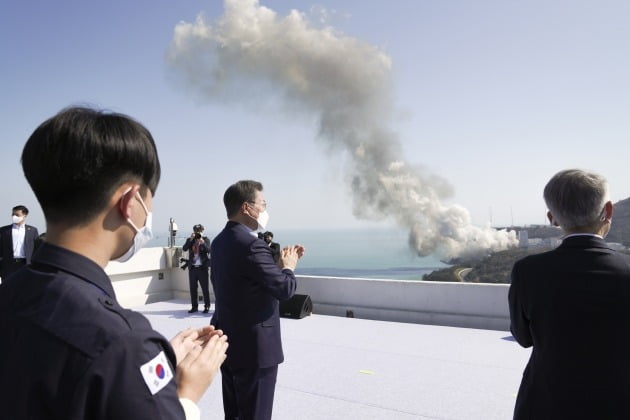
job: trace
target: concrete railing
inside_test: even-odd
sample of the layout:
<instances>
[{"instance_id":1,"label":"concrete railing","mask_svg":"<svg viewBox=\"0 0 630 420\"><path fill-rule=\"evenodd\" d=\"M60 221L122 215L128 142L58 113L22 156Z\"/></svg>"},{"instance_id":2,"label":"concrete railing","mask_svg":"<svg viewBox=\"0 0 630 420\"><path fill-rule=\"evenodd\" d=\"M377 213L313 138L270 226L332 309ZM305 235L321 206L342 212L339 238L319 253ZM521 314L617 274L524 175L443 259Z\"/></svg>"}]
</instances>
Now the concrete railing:
<instances>
[{"instance_id":1,"label":"concrete railing","mask_svg":"<svg viewBox=\"0 0 630 420\"><path fill-rule=\"evenodd\" d=\"M358 318L486 329L501 330L509 330L509 314L507 299L509 285L501 284L455 283L418 281L390 280L304 276L298 276L298 284L297 293L309 295L313 303L313 312L326 315L345 316L351 315Z\"/></svg>"},{"instance_id":2,"label":"concrete railing","mask_svg":"<svg viewBox=\"0 0 630 420\"><path fill-rule=\"evenodd\" d=\"M172 271L164 248L146 248L141 250L126 263L110 262L105 269L111 280L118 300L121 305L127 307L137 306L158 301L173 299Z\"/></svg>"},{"instance_id":3,"label":"concrete railing","mask_svg":"<svg viewBox=\"0 0 630 420\"><path fill-rule=\"evenodd\" d=\"M314 313L327 315L342 316L351 315L358 318L462 327L502 330L509 330L509 315L507 303L508 284L449 283L418 281L386 280L309 276L298 276L297 293L309 295L313 301ZM173 298L189 299L188 272L179 268L179 259L182 255L181 248L148 248L142 250L129 261L124 264L113 262L106 267L121 305L130 307Z\"/></svg>"}]
</instances>

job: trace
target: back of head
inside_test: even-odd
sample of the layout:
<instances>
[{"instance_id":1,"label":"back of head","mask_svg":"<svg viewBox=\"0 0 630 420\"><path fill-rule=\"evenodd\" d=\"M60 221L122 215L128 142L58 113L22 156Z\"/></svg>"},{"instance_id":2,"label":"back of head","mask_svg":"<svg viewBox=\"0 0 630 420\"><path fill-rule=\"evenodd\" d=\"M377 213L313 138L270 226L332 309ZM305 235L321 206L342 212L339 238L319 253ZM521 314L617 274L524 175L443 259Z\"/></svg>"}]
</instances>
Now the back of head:
<instances>
[{"instance_id":1,"label":"back of head","mask_svg":"<svg viewBox=\"0 0 630 420\"><path fill-rule=\"evenodd\" d=\"M544 198L548 208L556 222L566 231L574 231L595 226L600 223L604 206L609 199L608 184L604 177L595 173L577 169L568 169L560 172L553 176L544 189Z\"/></svg>"},{"instance_id":2,"label":"back of head","mask_svg":"<svg viewBox=\"0 0 630 420\"><path fill-rule=\"evenodd\" d=\"M155 194L161 171L155 143L149 131L139 123L127 116L83 107L72 107L63 110L40 125L29 138L23 150L21 159L24 173L40 204L48 223L62 223L72 226L88 223L105 208L114 190L124 182L138 182L143 190L148 188Z\"/></svg>"},{"instance_id":3,"label":"back of head","mask_svg":"<svg viewBox=\"0 0 630 420\"><path fill-rule=\"evenodd\" d=\"M248 202L253 203L256 198L256 192L264 189L260 182L249 180L241 180L232 185L225 191L223 199L227 214L227 217L230 218L238 213L241 206L244 202Z\"/></svg>"}]
</instances>

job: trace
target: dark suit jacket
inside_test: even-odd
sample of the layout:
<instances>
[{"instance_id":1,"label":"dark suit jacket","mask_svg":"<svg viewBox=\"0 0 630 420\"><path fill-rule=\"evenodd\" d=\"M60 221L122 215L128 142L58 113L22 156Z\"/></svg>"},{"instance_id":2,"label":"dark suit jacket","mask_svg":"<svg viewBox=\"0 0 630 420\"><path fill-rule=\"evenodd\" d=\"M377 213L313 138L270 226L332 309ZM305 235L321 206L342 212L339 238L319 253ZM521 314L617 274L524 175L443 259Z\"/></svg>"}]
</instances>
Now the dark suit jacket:
<instances>
[{"instance_id":1,"label":"dark suit jacket","mask_svg":"<svg viewBox=\"0 0 630 420\"><path fill-rule=\"evenodd\" d=\"M204 236L202 238L204 242L200 246L199 252L202 265L203 268L208 268L210 264L210 242L208 238ZM192 246L194 242L191 238L187 238L182 248L183 251L189 251L189 267L193 267L193 257Z\"/></svg>"},{"instance_id":2,"label":"dark suit jacket","mask_svg":"<svg viewBox=\"0 0 630 420\"><path fill-rule=\"evenodd\" d=\"M9 261L13 259L13 250L12 225L0 227L0 273L0 275L3 271L3 261ZM30 264L35 245L35 242L39 235L36 227L29 225L25 225L25 229L24 248L27 264Z\"/></svg>"},{"instance_id":3,"label":"dark suit jacket","mask_svg":"<svg viewBox=\"0 0 630 420\"><path fill-rule=\"evenodd\" d=\"M279 261L280 253L280 247L279 243L273 242L272 241L269 245L270 248L272 253L272 257L276 263Z\"/></svg>"},{"instance_id":4,"label":"dark suit jacket","mask_svg":"<svg viewBox=\"0 0 630 420\"><path fill-rule=\"evenodd\" d=\"M601 238L583 235L566 238L558 248L552 251L526 257L513 266L509 300L512 333L521 346L534 348L524 372L515 407L514 419L630 419L630 257L610 249Z\"/></svg>"},{"instance_id":5,"label":"dark suit jacket","mask_svg":"<svg viewBox=\"0 0 630 420\"><path fill-rule=\"evenodd\" d=\"M211 280L216 298L215 309L211 323L225 332L229 339L226 364L232 368L264 368L277 365L284 360L282 349L278 300L288 299L294 295L296 287L296 280L292 271L287 269L281 270L273 260L270 248L264 241L252 235L249 229L244 225L230 221L219 235L212 241L211 248L212 261L211 266Z\"/></svg>"}]
</instances>

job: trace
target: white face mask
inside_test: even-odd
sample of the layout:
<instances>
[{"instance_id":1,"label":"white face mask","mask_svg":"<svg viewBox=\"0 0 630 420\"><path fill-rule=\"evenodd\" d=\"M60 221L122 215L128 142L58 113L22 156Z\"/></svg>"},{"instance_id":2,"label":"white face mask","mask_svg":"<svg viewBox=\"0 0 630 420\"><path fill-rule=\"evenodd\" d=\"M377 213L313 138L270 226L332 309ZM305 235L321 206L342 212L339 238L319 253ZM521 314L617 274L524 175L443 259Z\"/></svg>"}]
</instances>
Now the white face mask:
<instances>
[{"instance_id":1,"label":"white face mask","mask_svg":"<svg viewBox=\"0 0 630 420\"><path fill-rule=\"evenodd\" d=\"M268 222L269 220L269 216L268 212L265 210L261 212L260 212L258 217L257 219L258 225L258 229L261 230L265 230Z\"/></svg>"},{"instance_id":2,"label":"white face mask","mask_svg":"<svg viewBox=\"0 0 630 420\"><path fill-rule=\"evenodd\" d=\"M12 217L12 223L17 224L21 223L24 219L24 216L20 216L14 215Z\"/></svg>"},{"instance_id":3,"label":"white face mask","mask_svg":"<svg viewBox=\"0 0 630 420\"><path fill-rule=\"evenodd\" d=\"M269 215L266 209L262 211L259 211L259 215L258 216L255 220L257 221L258 225L259 226L255 229L258 230L265 230L268 222L269 220ZM248 206L255 209L255 207L248 203ZM253 217L249 216L250 217L253 219Z\"/></svg>"},{"instance_id":4,"label":"white face mask","mask_svg":"<svg viewBox=\"0 0 630 420\"><path fill-rule=\"evenodd\" d=\"M138 229L131 219L127 219L128 223L133 227L136 232L133 242L125 254L115 260L122 263L127 261L149 242L152 238L152 213L149 212L139 193L136 194L141 203L147 215L145 226L140 229Z\"/></svg>"}]
</instances>

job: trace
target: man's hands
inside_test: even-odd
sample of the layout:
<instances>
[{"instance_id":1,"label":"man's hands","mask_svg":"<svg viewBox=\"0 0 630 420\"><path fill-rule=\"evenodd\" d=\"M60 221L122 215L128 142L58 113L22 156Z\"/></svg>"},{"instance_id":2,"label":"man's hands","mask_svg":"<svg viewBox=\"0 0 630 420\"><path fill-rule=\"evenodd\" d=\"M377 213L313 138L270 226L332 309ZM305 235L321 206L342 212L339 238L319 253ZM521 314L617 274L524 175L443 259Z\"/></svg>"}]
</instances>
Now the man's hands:
<instances>
[{"instance_id":1,"label":"man's hands","mask_svg":"<svg viewBox=\"0 0 630 420\"><path fill-rule=\"evenodd\" d=\"M301 245L294 245L292 246L286 247L281 251L279 261L279 265L281 269L289 268L294 271L297 265L297 261L303 256L305 252L305 248Z\"/></svg>"},{"instance_id":2,"label":"man's hands","mask_svg":"<svg viewBox=\"0 0 630 420\"><path fill-rule=\"evenodd\" d=\"M197 329L188 329L180 332L170 341L175 352L177 361L176 378L179 398L187 398L197 403L200 399L212 381L218 369L225 359L228 345L227 338L221 330L215 330L213 326L208 326Z\"/></svg>"}]
</instances>

